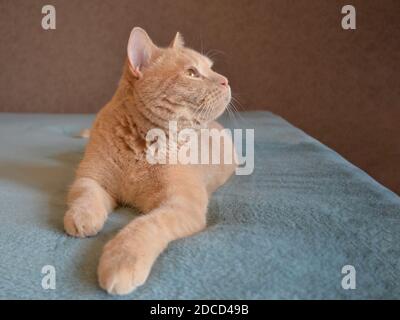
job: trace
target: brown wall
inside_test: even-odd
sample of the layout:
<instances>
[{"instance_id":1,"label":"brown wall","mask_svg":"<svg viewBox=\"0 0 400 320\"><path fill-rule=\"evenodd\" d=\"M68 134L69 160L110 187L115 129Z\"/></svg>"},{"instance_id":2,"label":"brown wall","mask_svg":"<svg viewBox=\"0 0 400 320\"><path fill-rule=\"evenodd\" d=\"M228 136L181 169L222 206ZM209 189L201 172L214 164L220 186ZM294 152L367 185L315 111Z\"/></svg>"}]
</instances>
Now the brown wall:
<instances>
[{"instance_id":1,"label":"brown wall","mask_svg":"<svg viewBox=\"0 0 400 320\"><path fill-rule=\"evenodd\" d=\"M400 0L355 0L347 1L322 0L276 1L248 0L158 0L154 1L116 0L42 0L0 0L1 69L0 74L0 111L25 112L95 112L111 97L121 72L128 35L133 26L143 26L158 44L166 45L178 29L184 34L187 44L197 49L217 49L224 52L216 56L216 68L229 77L233 88L243 105L242 109L267 109L279 114L339 152L383 183L400 193L400 67ZM341 6L351 3L357 8L357 31L345 31L341 29ZM41 27L41 7L46 4L54 4L57 11L57 30L45 32Z\"/></svg>"}]
</instances>

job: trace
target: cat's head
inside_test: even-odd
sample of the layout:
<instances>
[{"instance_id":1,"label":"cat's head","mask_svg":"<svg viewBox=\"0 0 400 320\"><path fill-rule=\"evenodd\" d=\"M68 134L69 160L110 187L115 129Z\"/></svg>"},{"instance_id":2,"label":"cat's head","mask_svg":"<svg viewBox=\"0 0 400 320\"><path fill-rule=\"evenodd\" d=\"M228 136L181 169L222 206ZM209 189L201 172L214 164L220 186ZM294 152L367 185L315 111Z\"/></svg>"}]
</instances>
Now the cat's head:
<instances>
[{"instance_id":1,"label":"cat's head","mask_svg":"<svg viewBox=\"0 0 400 320\"><path fill-rule=\"evenodd\" d=\"M160 121L184 121L196 124L203 124L215 119L222 114L229 103L231 98L231 90L227 78L212 70L212 61L207 57L185 46L182 37L178 32L168 48L161 48L155 45L143 29L137 27L132 30L127 47L129 71L134 78L134 89L142 103L143 112L150 116L157 123L161 125Z\"/></svg>"}]
</instances>

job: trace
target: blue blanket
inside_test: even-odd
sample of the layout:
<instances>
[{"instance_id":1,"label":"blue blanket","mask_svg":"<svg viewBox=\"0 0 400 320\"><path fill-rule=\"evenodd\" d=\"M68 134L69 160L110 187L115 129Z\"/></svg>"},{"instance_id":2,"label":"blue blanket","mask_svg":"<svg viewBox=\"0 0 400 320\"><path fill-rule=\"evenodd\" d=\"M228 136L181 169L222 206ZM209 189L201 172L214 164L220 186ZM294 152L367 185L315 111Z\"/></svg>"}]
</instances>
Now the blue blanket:
<instances>
[{"instance_id":1,"label":"blue blanket","mask_svg":"<svg viewBox=\"0 0 400 320\"><path fill-rule=\"evenodd\" d=\"M85 239L69 238L63 231L63 216L66 210L65 200L67 189L74 176L74 171L83 154L86 140L74 137L80 130L90 126L94 115L0 114L0 298L33 299L315 299L400 298L400 198L334 152L277 116L267 112L243 113L237 122L241 127L255 128L255 172L249 176L235 176L214 195L210 204L206 231L189 238L173 242L156 262L147 283L126 297L109 296L97 285L96 270L102 247L122 227L138 214L131 209L119 209L111 215L103 231L96 237ZM44 289L42 268L47 265L54 266L56 289ZM345 290L341 285L345 276L352 276L350 280L357 288ZM349 274L342 274L342 268L348 264L354 267ZM236 122L222 117L223 124L233 127Z\"/></svg>"}]
</instances>

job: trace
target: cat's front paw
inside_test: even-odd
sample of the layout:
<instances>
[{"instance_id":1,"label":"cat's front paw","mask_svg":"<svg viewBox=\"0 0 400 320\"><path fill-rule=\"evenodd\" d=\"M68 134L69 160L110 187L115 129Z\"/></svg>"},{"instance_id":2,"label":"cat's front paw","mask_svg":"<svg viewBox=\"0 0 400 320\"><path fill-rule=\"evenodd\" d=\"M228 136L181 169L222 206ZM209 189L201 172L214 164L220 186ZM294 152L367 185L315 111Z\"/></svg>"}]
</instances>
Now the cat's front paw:
<instances>
[{"instance_id":1,"label":"cat's front paw","mask_svg":"<svg viewBox=\"0 0 400 320\"><path fill-rule=\"evenodd\" d=\"M78 210L71 207L66 213L64 217L64 228L67 233L72 236L77 237L86 237L96 235L102 228L104 224L105 218L102 214L92 211L93 212L88 211Z\"/></svg>"},{"instance_id":2,"label":"cat's front paw","mask_svg":"<svg viewBox=\"0 0 400 320\"><path fill-rule=\"evenodd\" d=\"M121 241L120 244L116 238L109 243L105 247L99 263L98 272L99 282L100 286L110 294L122 295L130 293L145 282L150 272L153 261L145 251L141 248L124 245Z\"/></svg>"}]
</instances>

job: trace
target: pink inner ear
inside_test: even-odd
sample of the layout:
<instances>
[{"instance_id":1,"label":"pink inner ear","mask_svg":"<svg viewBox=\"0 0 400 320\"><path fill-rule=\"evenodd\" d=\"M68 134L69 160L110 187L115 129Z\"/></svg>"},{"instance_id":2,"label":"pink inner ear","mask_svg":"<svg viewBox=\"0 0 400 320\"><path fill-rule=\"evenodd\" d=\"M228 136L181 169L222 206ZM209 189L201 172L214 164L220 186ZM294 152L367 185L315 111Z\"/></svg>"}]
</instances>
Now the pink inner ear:
<instances>
[{"instance_id":1,"label":"pink inner ear","mask_svg":"<svg viewBox=\"0 0 400 320\"><path fill-rule=\"evenodd\" d=\"M138 72L140 73L141 70L149 64L154 51L156 50L156 47L151 40L147 34L143 29L135 27L132 31L128 43L127 52L130 65L132 72L137 76L139 76Z\"/></svg>"}]
</instances>

